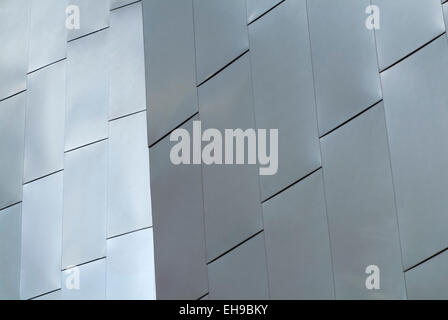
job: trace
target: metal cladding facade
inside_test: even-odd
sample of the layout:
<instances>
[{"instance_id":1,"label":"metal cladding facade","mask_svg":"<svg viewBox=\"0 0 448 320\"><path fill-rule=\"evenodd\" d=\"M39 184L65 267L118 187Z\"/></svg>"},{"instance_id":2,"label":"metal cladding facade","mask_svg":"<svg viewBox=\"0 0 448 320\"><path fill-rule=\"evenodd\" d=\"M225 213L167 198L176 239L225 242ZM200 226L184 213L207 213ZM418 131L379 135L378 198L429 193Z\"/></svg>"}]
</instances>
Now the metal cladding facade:
<instances>
[{"instance_id":1,"label":"metal cladding facade","mask_svg":"<svg viewBox=\"0 0 448 320\"><path fill-rule=\"evenodd\" d=\"M146 110L142 3L130 1L86 0L0 0L0 39L3 44L0 53L0 299L155 299L154 257L150 189ZM67 29L66 20L72 4L80 10L80 29Z\"/></svg>"},{"instance_id":2,"label":"metal cladding facade","mask_svg":"<svg viewBox=\"0 0 448 320\"><path fill-rule=\"evenodd\" d=\"M0 225L0 299L448 299L448 157L448 41L445 24L448 18L448 1L435 0L0 0ZM179 127L193 135L195 121L201 121L202 129L278 129L278 172L274 175L259 175L259 165L173 164L169 155L174 144L169 135ZM66 28L67 14L74 5L80 11L80 29ZM372 267L377 268L379 288L369 287ZM377 9L376 27L366 24Z\"/></svg>"}]
</instances>

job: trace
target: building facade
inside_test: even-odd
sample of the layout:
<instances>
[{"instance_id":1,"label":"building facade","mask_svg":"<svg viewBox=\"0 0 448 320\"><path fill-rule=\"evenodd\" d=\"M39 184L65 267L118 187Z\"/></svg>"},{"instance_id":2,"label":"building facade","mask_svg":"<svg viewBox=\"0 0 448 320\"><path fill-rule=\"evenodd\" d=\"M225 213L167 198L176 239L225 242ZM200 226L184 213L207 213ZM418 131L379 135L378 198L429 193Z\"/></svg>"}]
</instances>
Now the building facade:
<instances>
[{"instance_id":1,"label":"building facade","mask_svg":"<svg viewBox=\"0 0 448 320\"><path fill-rule=\"evenodd\" d=\"M445 22L448 17L448 2L435 0L0 0L0 165L0 299L448 299L448 171L444 169L448 160L448 43ZM174 164L171 157L176 142L172 134L180 129L194 138L198 121L203 129L223 133L228 129L278 130L278 171L272 175L259 175L260 164L208 164L194 161L195 150L186 156L191 164Z\"/></svg>"}]
</instances>

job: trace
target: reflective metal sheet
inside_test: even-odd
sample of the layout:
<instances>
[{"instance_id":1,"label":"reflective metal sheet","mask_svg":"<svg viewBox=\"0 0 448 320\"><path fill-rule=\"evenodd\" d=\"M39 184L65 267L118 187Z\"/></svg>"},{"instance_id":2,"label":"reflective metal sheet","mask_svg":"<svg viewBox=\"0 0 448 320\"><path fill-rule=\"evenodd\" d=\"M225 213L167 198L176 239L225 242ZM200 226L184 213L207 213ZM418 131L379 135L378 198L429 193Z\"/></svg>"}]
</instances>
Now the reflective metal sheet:
<instances>
[{"instance_id":1,"label":"reflective metal sheet","mask_svg":"<svg viewBox=\"0 0 448 320\"><path fill-rule=\"evenodd\" d=\"M66 9L67 5L70 0L30 0L31 9L30 26L29 62L28 71L30 72L66 57L67 38L66 17Z\"/></svg>"},{"instance_id":2,"label":"reflective metal sheet","mask_svg":"<svg viewBox=\"0 0 448 320\"><path fill-rule=\"evenodd\" d=\"M147 145L146 116L146 112L140 112L140 113L123 118L110 122L108 181L108 237L116 236L121 234L151 226L152 224L150 194L149 161L149 151Z\"/></svg>"},{"instance_id":3,"label":"reflective metal sheet","mask_svg":"<svg viewBox=\"0 0 448 320\"><path fill-rule=\"evenodd\" d=\"M65 143L65 151L70 150L93 142L107 137L108 133L109 77L109 69L108 34L109 30L105 30L86 37L81 38L68 44L67 79L67 99L66 120Z\"/></svg>"},{"instance_id":4,"label":"reflective metal sheet","mask_svg":"<svg viewBox=\"0 0 448 320\"><path fill-rule=\"evenodd\" d=\"M106 197L107 179L107 153L108 141L102 141L71 152L67 153L65 159L64 184L64 205L63 228L63 244L62 265L64 269L104 257L106 253L106 229L107 201Z\"/></svg>"},{"instance_id":5,"label":"reflective metal sheet","mask_svg":"<svg viewBox=\"0 0 448 320\"><path fill-rule=\"evenodd\" d=\"M24 146L25 109L26 106L26 94L25 92L0 102L0 193L0 209L21 201L22 197L23 164Z\"/></svg>"},{"instance_id":6,"label":"reflective metal sheet","mask_svg":"<svg viewBox=\"0 0 448 320\"><path fill-rule=\"evenodd\" d=\"M15 300L20 298L20 268L21 236L21 214L22 204L16 205L0 211L0 299L4 300L7 299Z\"/></svg>"},{"instance_id":7,"label":"reflective metal sheet","mask_svg":"<svg viewBox=\"0 0 448 320\"><path fill-rule=\"evenodd\" d=\"M22 299L29 299L61 288L61 281L60 277L61 265L62 243L63 188L63 172L60 172L28 184L24 185L23 190L22 224L22 246L21 269L21 295Z\"/></svg>"},{"instance_id":8,"label":"reflective metal sheet","mask_svg":"<svg viewBox=\"0 0 448 320\"><path fill-rule=\"evenodd\" d=\"M197 83L200 84L205 80L248 49L247 16L246 5L244 1L238 0L194 0L194 17L197 71Z\"/></svg>"},{"instance_id":9,"label":"reflective metal sheet","mask_svg":"<svg viewBox=\"0 0 448 320\"><path fill-rule=\"evenodd\" d=\"M142 6L140 2L132 5L112 11L111 16L110 39L110 53L111 57L110 66L110 101L109 118L114 119L146 108L145 74L143 32L142 11Z\"/></svg>"},{"instance_id":10,"label":"reflective metal sheet","mask_svg":"<svg viewBox=\"0 0 448 320\"><path fill-rule=\"evenodd\" d=\"M212 300L225 300L229 299L238 300L269 299L268 284L264 239L263 233L261 233L231 251L217 260L208 265L210 288L209 298Z\"/></svg>"},{"instance_id":11,"label":"reflective metal sheet","mask_svg":"<svg viewBox=\"0 0 448 320\"><path fill-rule=\"evenodd\" d=\"M336 299L405 299L406 295L394 198L394 194L387 139L383 105L380 103L321 140L322 146L324 181L330 232L330 237L333 257ZM368 266L378 266L380 274L380 290L367 290L366 280L369 275L365 272Z\"/></svg>"},{"instance_id":12,"label":"reflective metal sheet","mask_svg":"<svg viewBox=\"0 0 448 320\"><path fill-rule=\"evenodd\" d=\"M26 113L25 149L24 168L24 181L28 182L57 171L63 169L64 153L64 132L66 96L66 64L64 60L55 64L33 73L28 76L28 89Z\"/></svg>"},{"instance_id":13,"label":"reflective metal sheet","mask_svg":"<svg viewBox=\"0 0 448 320\"><path fill-rule=\"evenodd\" d=\"M260 176L262 198L266 199L316 169L320 166L320 154L312 69L306 7L306 1L286 1L254 23L249 26L249 33L251 49L252 73L255 106L256 124L259 129L278 129L279 140L278 153L278 170L276 174L271 176Z\"/></svg>"},{"instance_id":14,"label":"reflective metal sheet","mask_svg":"<svg viewBox=\"0 0 448 320\"><path fill-rule=\"evenodd\" d=\"M153 234L152 229L143 230L107 240L107 299L131 300L135 299L142 300L155 300L154 259Z\"/></svg>"},{"instance_id":15,"label":"reflective metal sheet","mask_svg":"<svg viewBox=\"0 0 448 320\"><path fill-rule=\"evenodd\" d=\"M444 169L448 160L448 150L445 145L448 140L448 114L447 110L448 100L448 92L445 85L448 79L448 45L446 37L442 36L402 62L382 73L382 77L387 125L389 137L392 163L404 264L406 269L448 247L448 237L446 232L448 200L448 172Z\"/></svg>"},{"instance_id":16,"label":"reflective metal sheet","mask_svg":"<svg viewBox=\"0 0 448 320\"><path fill-rule=\"evenodd\" d=\"M0 3L0 41L2 48L0 51L0 100L26 89L26 75L28 68L29 12L29 0L2 0Z\"/></svg>"}]
</instances>

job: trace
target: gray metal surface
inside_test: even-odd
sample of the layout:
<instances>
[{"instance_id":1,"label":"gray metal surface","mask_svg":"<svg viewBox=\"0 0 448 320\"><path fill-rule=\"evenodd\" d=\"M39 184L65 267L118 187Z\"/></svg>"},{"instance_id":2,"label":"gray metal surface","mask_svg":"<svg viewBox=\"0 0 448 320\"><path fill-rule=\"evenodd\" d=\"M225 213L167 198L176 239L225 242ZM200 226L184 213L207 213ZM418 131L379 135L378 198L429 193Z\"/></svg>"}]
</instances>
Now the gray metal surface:
<instances>
[{"instance_id":1,"label":"gray metal surface","mask_svg":"<svg viewBox=\"0 0 448 320\"><path fill-rule=\"evenodd\" d=\"M448 45L446 37L442 36L418 52L382 74L382 80L384 91L386 116L391 152L392 167L393 171L404 263L406 269L448 247L448 240L446 236L448 197L448 172L442 169L448 160L448 151L446 147L448 137L447 114L448 93L444 85L447 79L448 69Z\"/></svg>"},{"instance_id":2,"label":"gray metal surface","mask_svg":"<svg viewBox=\"0 0 448 320\"><path fill-rule=\"evenodd\" d=\"M197 299L207 293L208 289L205 249L204 220L201 165L181 166L176 166L171 163L169 157L170 150L172 145L167 137L150 149L151 185L152 206L154 226L155 248L155 266L157 285L157 299ZM192 120L182 127L192 133Z\"/></svg>"},{"instance_id":3,"label":"gray metal surface","mask_svg":"<svg viewBox=\"0 0 448 320\"><path fill-rule=\"evenodd\" d=\"M109 30L104 30L90 36L81 38L71 42L68 45L67 80L67 96L66 119L65 142L65 150L68 151L107 137L107 128L109 93L109 74L108 70L109 66L108 59L109 55L108 44L108 40Z\"/></svg>"},{"instance_id":4,"label":"gray metal surface","mask_svg":"<svg viewBox=\"0 0 448 320\"><path fill-rule=\"evenodd\" d=\"M270 282L270 294L272 299L330 299L334 298L333 268L331 258L330 243L324 194L322 171L320 170L263 204L263 210L268 271Z\"/></svg>"},{"instance_id":5,"label":"gray metal surface","mask_svg":"<svg viewBox=\"0 0 448 320\"><path fill-rule=\"evenodd\" d=\"M329 227L333 256L336 299L346 299L376 298L383 299L402 299L406 297L395 206L392 178L384 117L384 104L380 103L346 125L322 139L323 168L326 199L328 207ZM379 266L381 281L380 290L366 290L366 268L371 265Z\"/></svg>"},{"instance_id":6,"label":"gray metal surface","mask_svg":"<svg viewBox=\"0 0 448 320\"><path fill-rule=\"evenodd\" d=\"M20 299L20 271L21 249L21 220L22 222L21 216L22 204L18 204L0 211L0 292L0 299L5 300Z\"/></svg>"},{"instance_id":7,"label":"gray metal surface","mask_svg":"<svg viewBox=\"0 0 448 320\"><path fill-rule=\"evenodd\" d=\"M383 0L373 0L372 3L380 8L380 29L375 31L380 70L386 68L404 57L431 40L445 31L444 21L439 0L398 0L393 1Z\"/></svg>"},{"instance_id":8,"label":"gray metal surface","mask_svg":"<svg viewBox=\"0 0 448 320\"><path fill-rule=\"evenodd\" d=\"M21 298L28 299L38 296L46 292L50 292L61 288L61 281L60 277L61 265L62 243L63 196L63 173L60 172L28 184L24 185L23 190L22 223L22 242L21 265Z\"/></svg>"},{"instance_id":9,"label":"gray metal surface","mask_svg":"<svg viewBox=\"0 0 448 320\"><path fill-rule=\"evenodd\" d=\"M137 300L146 299L155 299L154 262L153 233L152 229L147 229L116 238L107 240L107 267L106 294L108 299L116 300L125 299Z\"/></svg>"},{"instance_id":10,"label":"gray metal surface","mask_svg":"<svg viewBox=\"0 0 448 320\"><path fill-rule=\"evenodd\" d=\"M64 200L62 265L64 269L104 257L106 253L106 245L107 187L107 155L108 141L103 141L66 153L65 160L64 183Z\"/></svg>"},{"instance_id":11,"label":"gray metal surface","mask_svg":"<svg viewBox=\"0 0 448 320\"><path fill-rule=\"evenodd\" d=\"M281 4L277 8L249 26L249 36L250 40L256 123L257 127L262 129L277 128L279 132L279 145L278 155L279 163L278 172L272 176L260 176L262 198L266 199L306 175L320 166L320 154L317 123L308 27L305 1L288 1Z\"/></svg>"},{"instance_id":12,"label":"gray metal surface","mask_svg":"<svg viewBox=\"0 0 448 320\"><path fill-rule=\"evenodd\" d=\"M173 129L197 112L196 68L194 35L193 4L192 0L167 0L163 1L153 0L145 0L143 5L145 47L145 57L147 94L149 145L152 145Z\"/></svg>"},{"instance_id":13,"label":"gray metal surface","mask_svg":"<svg viewBox=\"0 0 448 320\"><path fill-rule=\"evenodd\" d=\"M208 270L210 285L210 299L215 300L235 299L239 300L256 299L268 299L269 297L264 238L263 233L261 233L231 251L222 257L208 265Z\"/></svg>"},{"instance_id":14,"label":"gray metal surface","mask_svg":"<svg viewBox=\"0 0 448 320\"><path fill-rule=\"evenodd\" d=\"M211 76L217 71L225 66L248 49L248 37L246 24L247 16L246 5L244 1L238 0L229 0L225 1L215 0L193 0L194 10L194 19L197 69L197 83L199 84Z\"/></svg>"},{"instance_id":15,"label":"gray metal surface","mask_svg":"<svg viewBox=\"0 0 448 320\"><path fill-rule=\"evenodd\" d=\"M80 29L68 29L68 39L69 41L89 34L105 28L109 26L110 22L110 16L109 11L110 5L109 0L70 0L70 5L74 5L79 8L80 18Z\"/></svg>"},{"instance_id":16,"label":"gray metal surface","mask_svg":"<svg viewBox=\"0 0 448 320\"><path fill-rule=\"evenodd\" d=\"M109 118L114 119L135 112L146 109L145 73L142 13L142 7L141 3L137 3L111 12L110 23L110 91Z\"/></svg>"},{"instance_id":17,"label":"gray metal surface","mask_svg":"<svg viewBox=\"0 0 448 320\"><path fill-rule=\"evenodd\" d=\"M109 136L108 193L108 237L115 236L148 227L152 225L150 194L149 167L149 154L147 146L146 123L146 112L142 112L110 122Z\"/></svg>"},{"instance_id":18,"label":"gray metal surface","mask_svg":"<svg viewBox=\"0 0 448 320\"><path fill-rule=\"evenodd\" d=\"M66 17L65 13L69 0L30 0L29 2L31 7L30 12L29 58L28 63L28 72L33 71L65 58L67 53L67 29L65 25L66 21Z\"/></svg>"},{"instance_id":19,"label":"gray metal surface","mask_svg":"<svg viewBox=\"0 0 448 320\"><path fill-rule=\"evenodd\" d=\"M65 124L66 88L66 61L61 61L46 68L36 71L28 76L28 84L26 115L25 147L24 164L24 181L26 182L34 180L64 168L64 134Z\"/></svg>"},{"instance_id":20,"label":"gray metal surface","mask_svg":"<svg viewBox=\"0 0 448 320\"><path fill-rule=\"evenodd\" d=\"M203 183L207 256L208 261L215 258L262 229L262 216L260 202L259 179L258 175L259 171L257 164L224 165L216 164L207 165L203 164ZM203 130L214 128L222 132L226 129L240 129L244 130L255 127L250 70L250 59L248 53L222 72L199 88L199 108Z\"/></svg>"},{"instance_id":21,"label":"gray metal surface","mask_svg":"<svg viewBox=\"0 0 448 320\"><path fill-rule=\"evenodd\" d=\"M6 207L21 201L22 195L23 164L24 146L25 109L26 105L26 92L0 102L0 193L0 208Z\"/></svg>"},{"instance_id":22,"label":"gray metal surface","mask_svg":"<svg viewBox=\"0 0 448 320\"><path fill-rule=\"evenodd\" d=\"M381 99L381 91L376 54L374 32L365 28L365 21L366 17L363 13L370 2L369 0L345 0L342 6L339 1L327 0L308 0L308 15L310 27L310 32L316 91L316 97L320 135L324 134L341 124Z\"/></svg>"},{"instance_id":23,"label":"gray metal surface","mask_svg":"<svg viewBox=\"0 0 448 320\"><path fill-rule=\"evenodd\" d=\"M2 50L0 50L0 100L4 99L26 89L26 73L28 69L29 27L29 0L4 0L0 2L0 40L2 44ZM15 23L19 21L22 23Z\"/></svg>"}]
</instances>

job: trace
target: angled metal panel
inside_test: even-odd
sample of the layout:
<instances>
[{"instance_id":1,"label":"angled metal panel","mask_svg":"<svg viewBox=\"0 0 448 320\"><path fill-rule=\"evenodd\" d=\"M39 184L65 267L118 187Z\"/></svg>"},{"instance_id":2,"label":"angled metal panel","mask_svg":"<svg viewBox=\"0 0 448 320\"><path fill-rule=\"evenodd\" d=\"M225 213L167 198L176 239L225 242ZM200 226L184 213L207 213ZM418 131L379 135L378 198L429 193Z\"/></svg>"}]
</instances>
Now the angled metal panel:
<instances>
[{"instance_id":1,"label":"angled metal panel","mask_svg":"<svg viewBox=\"0 0 448 320\"><path fill-rule=\"evenodd\" d=\"M70 41L74 39L94 32L100 30L109 26L109 13L110 5L109 0L69 0L69 5L74 5L79 8L80 16L80 29L68 29L68 40Z\"/></svg>"},{"instance_id":2,"label":"angled metal panel","mask_svg":"<svg viewBox=\"0 0 448 320\"><path fill-rule=\"evenodd\" d=\"M196 51L197 73L197 84L201 83L240 55L249 48L247 29L247 14L245 1L237 0L229 0L225 1L215 0L194 0L194 18Z\"/></svg>"},{"instance_id":3,"label":"angled metal panel","mask_svg":"<svg viewBox=\"0 0 448 320\"><path fill-rule=\"evenodd\" d=\"M208 261L212 260L262 229L262 217L260 201L259 174L258 164L245 164L231 165L213 164L203 166L204 201L207 256ZM225 129L255 129L250 63L250 55L246 54L199 88L199 108L203 131L210 128L218 129L224 136Z\"/></svg>"},{"instance_id":4,"label":"angled metal panel","mask_svg":"<svg viewBox=\"0 0 448 320\"><path fill-rule=\"evenodd\" d=\"M263 233L261 233L242 244L217 260L208 265L210 288L209 298L212 300L245 300L268 299L269 295L264 238Z\"/></svg>"},{"instance_id":5,"label":"angled metal panel","mask_svg":"<svg viewBox=\"0 0 448 320\"><path fill-rule=\"evenodd\" d=\"M385 0L373 0L372 4L378 6L380 17L380 28L375 30L378 53L379 64L381 69L386 68L420 47L445 31L445 27L441 8L440 7L440 0L398 0L393 1Z\"/></svg>"},{"instance_id":6,"label":"angled metal panel","mask_svg":"<svg viewBox=\"0 0 448 320\"><path fill-rule=\"evenodd\" d=\"M143 5L145 48L145 58L147 93L148 123L149 146L153 144L193 115L198 111L196 83L196 69L194 36L193 7L192 0L144 0Z\"/></svg>"},{"instance_id":7,"label":"angled metal panel","mask_svg":"<svg viewBox=\"0 0 448 320\"><path fill-rule=\"evenodd\" d=\"M318 171L312 175L263 204L263 210L270 293L272 299L334 299L333 274L328 227L323 185L322 172Z\"/></svg>"},{"instance_id":8,"label":"angled metal panel","mask_svg":"<svg viewBox=\"0 0 448 320\"><path fill-rule=\"evenodd\" d=\"M108 254L107 261L107 299L115 300L119 299L128 300L155 300L154 257L153 234L152 229L143 230L107 240L107 250Z\"/></svg>"},{"instance_id":9,"label":"angled metal panel","mask_svg":"<svg viewBox=\"0 0 448 320\"><path fill-rule=\"evenodd\" d=\"M64 202L62 267L64 269L104 257L106 253L106 229L107 201L106 197L107 179L107 153L108 141L102 141L73 151L66 154L65 160L64 183Z\"/></svg>"},{"instance_id":10,"label":"angled metal panel","mask_svg":"<svg viewBox=\"0 0 448 320\"><path fill-rule=\"evenodd\" d=\"M145 79L144 51L143 34L142 7L141 2L118 9L111 12L110 43L110 101L109 118L114 119L135 112L145 109L146 102Z\"/></svg>"},{"instance_id":11,"label":"angled metal panel","mask_svg":"<svg viewBox=\"0 0 448 320\"><path fill-rule=\"evenodd\" d=\"M115 236L136 230L148 227L152 225L150 196L149 161L149 152L147 146L146 112L140 112L140 113L110 122L108 181L108 237Z\"/></svg>"},{"instance_id":12,"label":"angled metal panel","mask_svg":"<svg viewBox=\"0 0 448 320\"><path fill-rule=\"evenodd\" d=\"M28 68L29 12L29 0L2 0L0 3L0 42L2 45L2 50L0 50L0 100L10 96L26 89L26 75Z\"/></svg>"},{"instance_id":13,"label":"angled metal panel","mask_svg":"<svg viewBox=\"0 0 448 320\"><path fill-rule=\"evenodd\" d=\"M64 60L55 64L33 73L28 76L28 89L26 115L25 147L24 170L24 181L28 182L57 171L63 169L64 153L64 134L66 91L66 64Z\"/></svg>"},{"instance_id":14,"label":"angled metal panel","mask_svg":"<svg viewBox=\"0 0 448 320\"><path fill-rule=\"evenodd\" d=\"M247 0L247 15L248 23L252 22L259 17L279 3L282 1L280 0Z\"/></svg>"},{"instance_id":15,"label":"angled metal panel","mask_svg":"<svg viewBox=\"0 0 448 320\"><path fill-rule=\"evenodd\" d=\"M447 115L448 93L445 87L448 71L448 45L446 37L442 36L402 62L382 73L386 117L390 144L400 230L404 263L406 269L448 247L448 238L445 227L448 223L446 211L448 207L448 172L444 169L448 160L448 150L445 145L448 138Z\"/></svg>"},{"instance_id":16,"label":"angled metal panel","mask_svg":"<svg viewBox=\"0 0 448 320\"><path fill-rule=\"evenodd\" d=\"M23 160L24 150L25 109L26 106L26 94L25 92L0 102L0 193L0 209L18 202L22 199Z\"/></svg>"},{"instance_id":17,"label":"angled metal panel","mask_svg":"<svg viewBox=\"0 0 448 320\"><path fill-rule=\"evenodd\" d=\"M62 273L62 285L61 298L64 300L106 300L106 259L101 259L75 268L64 270ZM74 277L79 277L79 283L74 283ZM79 287L74 286L79 284Z\"/></svg>"},{"instance_id":18,"label":"angled metal panel","mask_svg":"<svg viewBox=\"0 0 448 320\"><path fill-rule=\"evenodd\" d=\"M383 107L382 103L375 106L347 124L322 139L323 169L325 190L333 255L336 299L402 299L406 296L394 199L394 195ZM380 290L368 290L366 286L366 268L372 264L380 269Z\"/></svg>"},{"instance_id":19,"label":"angled metal panel","mask_svg":"<svg viewBox=\"0 0 448 320\"><path fill-rule=\"evenodd\" d=\"M61 300L61 290L56 290L58 291L51 292L33 299L31 300L41 300L46 301L44 300L53 301Z\"/></svg>"},{"instance_id":20,"label":"angled metal panel","mask_svg":"<svg viewBox=\"0 0 448 320\"><path fill-rule=\"evenodd\" d=\"M137 0L110 0L110 8L113 9L130 4L136 1Z\"/></svg>"},{"instance_id":21,"label":"angled metal panel","mask_svg":"<svg viewBox=\"0 0 448 320\"><path fill-rule=\"evenodd\" d=\"M109 88L108 37L109 30L104 30L92 35L73 41L68 44L67 78L67 99L66 120L65 143L65 151L70 150L93 142L107 137L108 133L108 114Z\"/></svg>"},{"instance_id":22,"label":"angled metal panel","mask_svg":"<svg viewBox=\"0 0 448 320\"><path fill-rule=\"evenodd\" d=\"M22 207L21 203L0 211L0 300L15 300L20 298L20 285L21 233L21 211Z\"/></svg>"},{"instance_id":23,"label":"angled metal panel","mask_svg":"<svg viewBox=\"0 0 448 320\"><path fill-rule=\"evenodd\" d=\"M28 184L24 185L23 190L22 223L22 245L21 268L21 295L22 299L29 299L61 288L61 281L60 277L62 248L63 183L63 173L60 172Z\"/></svg>"},{"instance_id":24,"label":"angled metal panel","mask_svg":"<svg viewBox=\"0 0 448 320\"><path fill-rule=\"evenodd\" d=\"M446 271L448 268L448 252L443 252L420 265L406 272L405 274L408 298L412 300L437 300L435 299L444 300L448 299L448 278Z\"/></svg>"},{"instance_id":25,"label":"angled metal panel","mask_svg":"<svg viewBox=\"0 0 448 320\"><path fill-rule=\"evenodd\" d=\"M277 7L262 18L249 26L249 33L251 49L256 124L259 129L278 129L279 140L278 151L278 170L276 174L271 176L260 176L262 198L266 199L320 166L320 154L315 101L306 8L306 1L287 1Z\"/></svg>"},{"instance_id":26,"label":"angled metal panel","mask_svg":"<svg viewBox=\"0 0 448 320\"><path fill-rule=\"evenodd\" d=\"M30 30L29 59L28 71L30 72L62 59L66 57L67 40L66 15L66 8L68 4L68 0L30 0L31 7Z\"/></svg>"},{"instance_id":27,"label":"angled metal panel","mask_svg":"<svg viewBox=\"0 0 448 320\"><path fill-rule=\"evenodd\" d=\"M319 130L322 135L333 129L381 99L381 91L374 36L374 31L366 28L365 21L367 17L364 13L366 8L370 4L370 0L346 0L342 1L326 0L307 0L308 7L312 53L315 80Z\"/></svg>"},{"instance_id":28,"label":"angled metal panel","mask_svg":"<svg viewBox=\"0 0 448 320\"><path fill-rule=\"evenodd\" d=\"M150 148L150 157L152 208L154 226L157 293L157 299L197 299L208 292L207 273L205 249L204 222L201 165L173 165L170 160L170 151L174 143L167 137L154 146ZM192 134L192 121L189 121L182 127Z\"/></svg>"}]
</instances>

